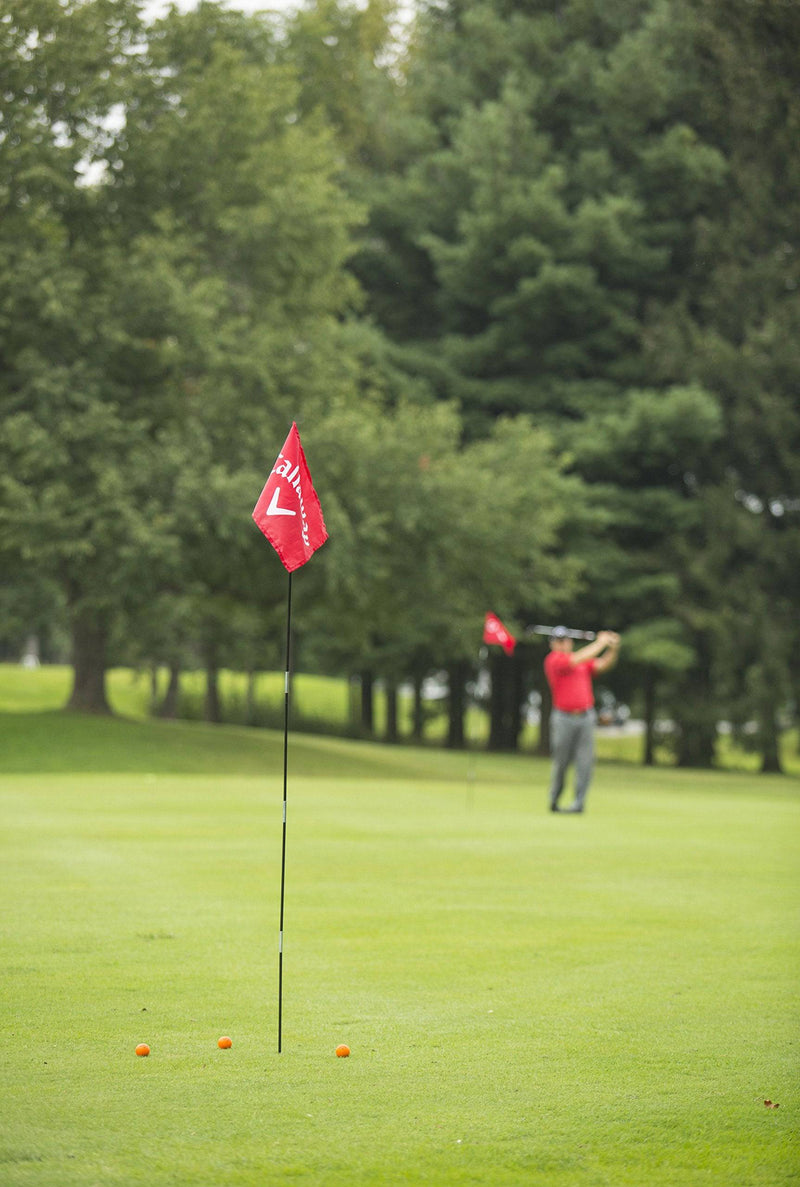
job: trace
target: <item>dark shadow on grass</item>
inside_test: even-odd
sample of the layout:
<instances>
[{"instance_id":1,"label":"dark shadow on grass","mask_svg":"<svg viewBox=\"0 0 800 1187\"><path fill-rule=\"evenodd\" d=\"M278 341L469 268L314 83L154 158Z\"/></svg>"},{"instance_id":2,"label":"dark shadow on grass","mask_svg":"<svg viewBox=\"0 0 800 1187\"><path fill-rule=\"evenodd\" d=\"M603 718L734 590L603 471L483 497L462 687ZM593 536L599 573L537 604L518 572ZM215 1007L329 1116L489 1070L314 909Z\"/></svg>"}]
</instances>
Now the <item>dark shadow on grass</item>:
<instances>
[{"instance_id":1,"label":"dark shadow on grass","mask_svg":"<svg viewBox=\"0 0 800 1187\"><path fill-rule=\"evenodd\" d=\"M145 773L260 776L283 779L283 732L187 722L137 721L121 717L99 717L60 711L0 714L0 773ZM289 733L289 774L301 777L403 778L418 777L453 779L453 767L442 753L431 752L430 757L399 747Z\"/></svg>"}]
</instances>

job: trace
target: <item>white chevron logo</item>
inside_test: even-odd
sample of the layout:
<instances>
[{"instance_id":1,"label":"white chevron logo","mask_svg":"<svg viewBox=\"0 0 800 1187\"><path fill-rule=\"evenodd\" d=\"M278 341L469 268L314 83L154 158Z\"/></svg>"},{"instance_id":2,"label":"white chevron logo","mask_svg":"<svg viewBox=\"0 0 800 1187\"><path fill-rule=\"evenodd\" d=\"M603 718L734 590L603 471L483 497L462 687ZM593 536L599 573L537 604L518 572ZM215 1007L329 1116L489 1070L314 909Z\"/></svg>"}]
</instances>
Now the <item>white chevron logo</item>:
<instances>
[{"instance_id":1,"label":"white chevron logo","mask_svg":"<svg viewBox=\"0 0 800 1187\"><path fill-rule=\"evenodd\" d=\"M279 487L275 487L269 506L266 511L266 515L283 515L294 516L298 513L294 510L279 506L278 502L279 494Z\"/></svg>"}]
</instances>

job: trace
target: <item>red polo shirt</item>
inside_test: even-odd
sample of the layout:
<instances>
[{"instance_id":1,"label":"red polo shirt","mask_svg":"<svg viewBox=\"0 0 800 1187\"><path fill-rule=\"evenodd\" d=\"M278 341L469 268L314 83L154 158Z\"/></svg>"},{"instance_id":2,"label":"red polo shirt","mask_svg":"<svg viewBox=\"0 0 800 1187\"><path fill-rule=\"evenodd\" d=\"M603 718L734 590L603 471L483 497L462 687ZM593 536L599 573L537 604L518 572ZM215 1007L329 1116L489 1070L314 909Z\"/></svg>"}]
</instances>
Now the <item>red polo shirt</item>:
<instances>
[{"instance_id":1,"label":"red polo shirt","mask_svg":"<svg viewBox=\"0 0 800 1187\"><path fill-rule=\"evenodd\" d=\"M592 678L595 667L595 661L591 660L572 665L568 652L552 651L545 657L544 668L551 691L554 708L564 712L581 712L594 706Z\"/></svg>"}]
</instances>

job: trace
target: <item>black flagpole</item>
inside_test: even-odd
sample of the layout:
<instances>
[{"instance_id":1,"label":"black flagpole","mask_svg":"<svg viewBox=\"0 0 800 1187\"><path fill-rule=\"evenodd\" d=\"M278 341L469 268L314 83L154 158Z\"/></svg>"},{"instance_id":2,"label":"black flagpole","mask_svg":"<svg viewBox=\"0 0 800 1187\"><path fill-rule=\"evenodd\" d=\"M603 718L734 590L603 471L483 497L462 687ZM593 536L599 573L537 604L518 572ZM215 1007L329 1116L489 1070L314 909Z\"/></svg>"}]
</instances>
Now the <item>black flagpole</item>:
<instances>
[{"instance_id":1,"label":"black flagpole","mask_svg":"<svg viewBox=\"0 0 800 1187\"><path fill-rule=\"evenodd\" d=\"M282 1016L283 960L285 880L287 821L288 750L289 710L289 692L291 636L292 574L290 570L288 583L285 682L284 711L284 752L283 775L283 816L280 901L279 948L278 1022L278 1054L282 1049Z\"/></svg>"}]
</instances>

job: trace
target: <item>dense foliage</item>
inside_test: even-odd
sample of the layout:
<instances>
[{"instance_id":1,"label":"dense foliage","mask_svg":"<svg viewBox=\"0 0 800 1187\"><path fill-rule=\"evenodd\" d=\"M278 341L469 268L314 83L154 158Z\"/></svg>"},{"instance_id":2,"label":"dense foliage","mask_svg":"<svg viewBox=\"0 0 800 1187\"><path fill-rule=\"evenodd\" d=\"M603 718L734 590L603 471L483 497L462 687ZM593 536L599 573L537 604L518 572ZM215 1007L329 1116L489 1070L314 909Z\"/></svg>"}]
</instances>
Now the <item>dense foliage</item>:
<instances>
[{"instance_id":1,"label":"dense foliage","mask_svg":"<svg viewBox=\"0 0 800 1187\"><path fill-rule=\"evenodd\" d=\"M396 736L396 686L449 672L451 745L463 743L464 689L474 677L483 613L492 608L515 629L550 618L623 630L625 646L616 686L647 718L649 761L657 717L671 718L678 762L711 764L718 720L728 719L778 769L778 733L798 704L800 565L800 161L800 16L781 0L536 0L421 3L403 28L385 0L361 6L318 0L289 18L250 17L208 1L145 26L135 0L11 0L0 20L0 357L0 559L0 643L12 655L34 634L47 654L73 657L72 707L105 712L104 668L113 660L171 668L170 711L182 666L203 664L208 673L208 717L221 716L215 675L222 664L251 671L280 662L284 575L248 514L292 420L298 422L331 537L302 575L296 624L303 664L361 677L363 725L371 728L373 681L386 684L390 736ZM511 706L492 744L515 746L524 699L540 684L541 648L524 641L512 664L493 663L495 699Z\"/></svg>"}]
</instances>

